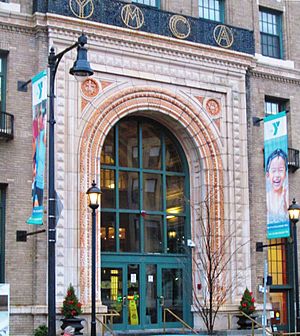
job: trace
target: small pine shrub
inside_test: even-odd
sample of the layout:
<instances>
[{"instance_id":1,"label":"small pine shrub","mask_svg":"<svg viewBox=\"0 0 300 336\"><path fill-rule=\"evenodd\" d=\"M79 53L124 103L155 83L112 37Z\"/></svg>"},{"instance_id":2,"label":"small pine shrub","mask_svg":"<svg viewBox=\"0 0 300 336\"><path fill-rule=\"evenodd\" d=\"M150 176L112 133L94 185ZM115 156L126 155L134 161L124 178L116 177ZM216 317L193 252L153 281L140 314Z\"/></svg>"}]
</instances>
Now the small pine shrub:
<instances>
[{"instance_id":1,"label":"small pine shrub","mask_svg":"<svg viewBox=\"0 0 300 336\"><path fill-rule=\"evenodd\" d=\"M74 290L74 287L70 284L68 288L67 293L63 302L63 306L61 309L62 316L63 314L65 318L72 318L81 314L82 314L81 303L79 302Z\"/></svg>"},{"instance_id":2,"label":"small pine shrub","mask_svg":"<svg viewBox=\"0 0 300 336\"><path fill-rule=\"evenodd\" d=\"M240 303L239 310L243 312L249 316L254 313L255 309L255 300L253 296L253 293L248 290L248 288L246 288L241 299Z\"/></svg>"}]
</instances>

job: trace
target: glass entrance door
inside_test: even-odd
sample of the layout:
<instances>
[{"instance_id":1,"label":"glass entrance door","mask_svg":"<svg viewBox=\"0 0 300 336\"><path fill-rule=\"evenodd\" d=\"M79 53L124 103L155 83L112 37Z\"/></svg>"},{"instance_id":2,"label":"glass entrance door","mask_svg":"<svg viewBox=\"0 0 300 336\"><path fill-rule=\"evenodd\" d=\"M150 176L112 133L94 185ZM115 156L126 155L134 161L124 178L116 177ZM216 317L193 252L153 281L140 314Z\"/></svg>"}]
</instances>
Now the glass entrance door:
<instances>
[{"instance_id":1,"label":"glass entrance door","mask_svg":"<svg viewBox=\"0 0 300 336\"><path fill-rule=\"evenodd\" d=\"M289 327L290 305L289 298L290 294L288 290L283 290L281 291L274 291L270 292L270 301L272 305L272 310L270 314L271 318L271 323L273 331L284 332L290 332Z\"/></svg>"},{"instance_id":2,"label":"glass entrance door","mask_svg":"<svg viewBox=\"0 0 300 336\"><path fill-rule=\"evenodd\" d=\"M178 322L175 316L179 317L180 319L184 319L183 312L183 271L181 268L169 267L162 267L160 273L161 279L160 283L161 287L160 306L162 310L162 321L165 317L165 322Z\"/></svg>"},{"instance_id":3,"label":"glass entrance door","mask_svg":"<svg viewBox=\"0 0 300 336\"><path fill-rule=\"evenodd\" d=\"M109 324L124 324L124 309L126 302L126 297L123 288L124 267L120 266L115 267L102 267L101 272L101 294L102 304L107 305L109 313L114 314L111 316L109 316L108 320Z\"/></svg>"},{"instance_id":4,"label":"glass entrance door","mask_svg":"<svg viewBox=\"0 0 300 336\"><path fill-rule=\"evenodd\" d=\"M126 265L116 265L116 267L102 267L101 272L101 295L102 303L107 306L109 311L112 315L109 318L109 323L113 325L119 325L122 329L122 326L136 326L140 325L140 273L138 264L130 264Z\"/></svg>"},{"instance_id":5,"label":"glass entrance door","mask_svg":"<svg viewBox=\"0 0 300 336\"><path fill-rule=\"evenodd\" d=\"M128 264L118 264L114 266L103 264L101 275L101 291L102 303L107 306L109 311L119 316L109 316L110 327L117 329L136 329L163 328L164 316L168 327L179 327L178 322L173 314L182 319L186 319L188 313L185 314L184 309L189 307L188 300L186 300L185 308L183 301L184 286L183 279L183 268L172 265L165 265L142 263Z\"/></svg>"}]
</instances>

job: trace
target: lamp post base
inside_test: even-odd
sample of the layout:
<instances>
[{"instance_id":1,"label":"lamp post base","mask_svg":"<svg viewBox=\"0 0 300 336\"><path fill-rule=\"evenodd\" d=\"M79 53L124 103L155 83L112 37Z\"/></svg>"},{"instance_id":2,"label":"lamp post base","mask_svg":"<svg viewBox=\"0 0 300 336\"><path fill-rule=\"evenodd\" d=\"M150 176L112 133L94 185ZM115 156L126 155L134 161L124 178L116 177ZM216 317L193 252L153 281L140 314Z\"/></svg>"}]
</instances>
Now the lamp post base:
<instances>
[{"instance_id":1,"label":"lamp post base","mask_svg":"<svg viewBox=\"0 0 300 336\"><path fill-rule=\"evenodd\" d=\"M299 332L300 332L300 317L296 317L296 331Z\"/></svg>"}]
</instances>

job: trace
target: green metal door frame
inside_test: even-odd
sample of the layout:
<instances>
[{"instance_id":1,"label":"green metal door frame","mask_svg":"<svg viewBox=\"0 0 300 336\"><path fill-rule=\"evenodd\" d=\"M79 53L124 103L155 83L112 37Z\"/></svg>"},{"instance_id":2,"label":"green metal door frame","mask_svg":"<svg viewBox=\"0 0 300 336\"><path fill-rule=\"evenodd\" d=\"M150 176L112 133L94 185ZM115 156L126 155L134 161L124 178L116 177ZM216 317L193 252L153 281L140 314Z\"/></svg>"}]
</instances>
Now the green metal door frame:
<instances>
[{"instance_id":1,"label":"green metal door frame","mask_svg":"<svg viewBox=\"0 0 300 336\"><path fill-rule=\"evenodd\" d=\"M178 269L182 270L182 295L185 299L182 303L184 321L190 325L192 325L192 316L190 310L191 301L187 298L191 298L192 294L190 285L192 280L190 276L190 271L191 266L187 258L183 258L182 262L179 261L171 257L164 258L156 257L153 258L145 256L138 258L135 256L126 256L118 255L118 262L115 256L102 256L101 268L109 268L122 269L122 296L128 297L127 278L128 280L128 265L139 265L139 287L140 291L139 304L139 325L130 325L128 322L128 316L129 312L128 305L128 301L123 307L122 313L123 315L123 323L114 323L112 328L120 330L156 329L163 329L163 308L160 307L158 298L163 295L162 273L164 269ZM157 313L157 323L150 323L146 316L146 265L156 265L157 267L156 279ZM178 322L167 322L165 327L172 328L180 328L182 325ZM190 281L185 281L186 276L190 277Z\"/></svg>"},{"instance_id":2,"label":"green metal door frame","mask_svg":"<svg viewBox=\"0 0 300 336\"><path fill-rule=\"evenodd\" d=\"M158 264L158 289L157 291L158 297L163 296L163 270L177 269L182 271L182 299L184 296L185 300L182 300L182 308L183 316L181 317L188 325L192 325L192 315L190 309L191 303L190 299L192 295L191 290L191 286L192 280L190 277L189 281L185 281L185 275L186 277L185 271L189 270L189 264L184 262L185 263L180 263L168 263ZM164 327L164 320L163 322L164 316L163 307L158 310L159 328ZM165 327L170 328L179 328L183 326L178 322L166 322ZM190 274L190 272L187 273ZM169 309L172 310L172 308Z\"/></svg>"},{"instance_id":3,"label":"green metal door frame","mask_svg":"<svg viewBox=\"0 0 300 336\"><path fill-rule=\"evenodd\" d=\"M192 299L191 286L192 282L191 269L191 250L187 245L187 240L191 238L190 218L189 189L189 173L187 161L182 148L176 139L169 130L152 119L141 117L128 118L123 119L115 125L107 136L107 144L113 149L107 161L105 157L106 151L101 158L101 170L104 174L107 170L113 177L113 197L115 201L100 210L103 215L108 214L115 220L111 225L114 231L114 245L106 250L102 246L101 261L101 267L122 268L123 278L123 296L127 296L128 292L127 286L128 270L128 264L139 264L140 313L139 325L128 325L128 307L123 308L123 323L113 326L119 329L162 328L163 316L157 304L158 314L157 324L146 319L146 265L157 265L157 294L161 293L162 268L178 268L182 269L183 294L185 298L183 302L183 317L188 324L192 325L192 316L190 309ZM184 219L181 234L181 239L177 239L175 246L181 246L173 249L168 234L168 223L171 212L168 212L170 207L167 203L167 180L175 177L181 180L184 200L181 210L172 217ZM149 169L143 165L143 135L144 125L151 125L159 135L161 155L161 163L157 169ZM118 234L122 223L122 214L127 214L136 216L139 227L139 249L134 252L122 252L121 246L121 239ZM138 186L139 207L133 209L121 207L121 201L119 191L120 175L127 172L138 175ZM143 188L143 178L144 174L155 174L161 178L161 194L162 202L161 207L153 210L144 209ZM124 166L120 164L120 143L122 128L122 121L130 124L130 130L136 130L136 145L133 141L130 146L136 146L137 160L135 164ZM161 216L162 230L161 239L162 245L160 252L147 252L145 233L146 235L145 222L151 216ZM166 151L171 149L173 155L178 155L179 168L171 170L167 164L167 156L172 154ZM169 327L181 327L180 323L171 322ZM105 196L106 185L101 187L103 193L102 197ZM147 210L147 219L142 214L143 210Z\"/></svg>"},{"instance_id":4,"label":"green metal door frame","mask_svg":"<svg viewBox=\"0 0 300 336\"><path fill-rule=\"evenodd\" d=\"M102 268L117 269L122 269L122 300L126 295L127 297L127 286L126 282L127 276L127 268L125 263L120 263L116 262L110 263L112 262L105 263L107 262L103 262L101 265ZM125 304L124 306L124 302L123 299L121 303L122 305L122 323L115 323L114 322L113 327L119 329L126 329L121 327L127 324L127 308Z\"/></svg>"}]
</instances>

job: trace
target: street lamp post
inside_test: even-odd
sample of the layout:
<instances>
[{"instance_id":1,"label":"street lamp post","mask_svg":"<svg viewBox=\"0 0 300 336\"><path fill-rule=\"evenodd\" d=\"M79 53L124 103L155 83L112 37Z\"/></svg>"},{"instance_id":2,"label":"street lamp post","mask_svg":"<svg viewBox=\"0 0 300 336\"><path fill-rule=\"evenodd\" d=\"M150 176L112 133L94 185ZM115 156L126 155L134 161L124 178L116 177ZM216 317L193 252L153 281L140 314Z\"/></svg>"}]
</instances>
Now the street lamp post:
<instances>
[{"instance_id":1,"label":"street lamp post","mask_svg":"<svg viewBox=\"0 0 300 336\"><path fill-rule=\"evenodd\" d=\"M295 198L294 198L291 205L289 207L288 211L290 220L293 225L293 243L294 251L293 255L294 259L294 286L295 292L296 314L296 331L300 333L300 327L299 296L299 289L298 268L298 259L297 238L297 229L296 224L299 220L300 212L300 206L296 203Z\"/></svg>"},{"instance_id":2,"label":"street lamp post","mask_svg":"<svg viewBox=\"0 0 300 336\"><path fill-rule=\"evenodd\" d=\"M88 204L92 211L92 247L91 245L92 253L92 262L91 283L91 298L92 302L91 317L91 336L96 336L96 209L99 208L101 191L96 185L95 181L93 181L92 186L87 190L88 200Z\"/></svg>"},{"instance_id":3,"label":"street lamp post","mask_svg":"<svg viewBox=\"0 0 300 336\"><path fill-rule=\"evenodd\" d=\"M56 283L55 260L56 227L56 203L55 180L55 168L54 145L54 131L55 119L54 115L55 79L56 74L59 63L64 55L71 50L77 47L77 58L73 66L70 70L70 74L79 77L84 77L91 76L93 72L87 59L87 49L84 47L87 42L87 37L82 34L78 39L78 41L58 54L55 54L54 47L51 48L48 58L48 64L50 76L49 85L49 145L48 149L49 153L48 186L48 335L52 336L56 335Z\"/></svg>"}]
</instances>

